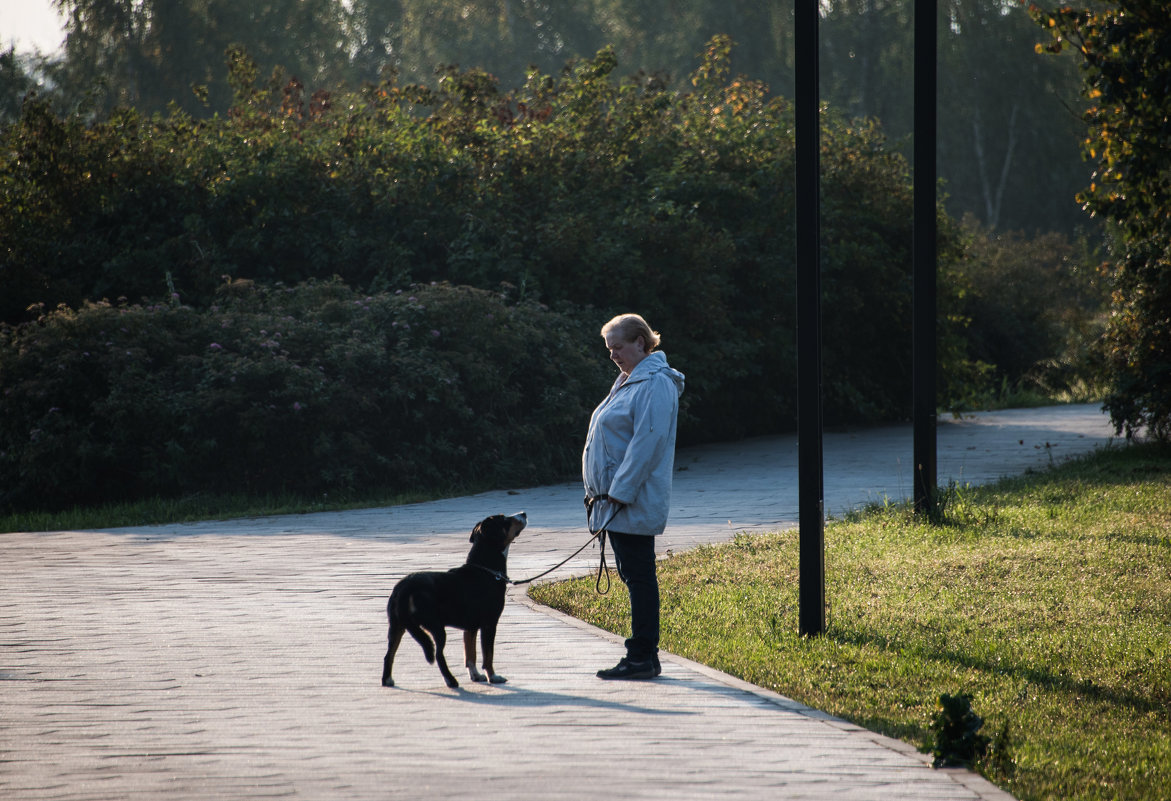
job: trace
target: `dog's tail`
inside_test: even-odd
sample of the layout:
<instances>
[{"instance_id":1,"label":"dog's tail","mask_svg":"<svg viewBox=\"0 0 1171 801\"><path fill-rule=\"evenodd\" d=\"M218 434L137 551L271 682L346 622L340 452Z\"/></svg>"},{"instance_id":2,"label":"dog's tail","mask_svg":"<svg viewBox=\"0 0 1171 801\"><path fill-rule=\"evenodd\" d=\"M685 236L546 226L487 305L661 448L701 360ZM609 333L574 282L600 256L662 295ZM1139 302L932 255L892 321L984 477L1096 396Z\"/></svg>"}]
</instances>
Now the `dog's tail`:
<instances>
[{"instance_id":1,"label":"dog's tail","mask_svg":"<svg viewBox=\"0 0 1171 801\"><path fill-rule=\"evenodd\" d=\"M406 629L410 634L420 645L424 653L425 658L428 663L434 663L435 657L435 651L433 642L430 636L418 625L413 623L406 626Z\"/></svg>"}]
</instances>

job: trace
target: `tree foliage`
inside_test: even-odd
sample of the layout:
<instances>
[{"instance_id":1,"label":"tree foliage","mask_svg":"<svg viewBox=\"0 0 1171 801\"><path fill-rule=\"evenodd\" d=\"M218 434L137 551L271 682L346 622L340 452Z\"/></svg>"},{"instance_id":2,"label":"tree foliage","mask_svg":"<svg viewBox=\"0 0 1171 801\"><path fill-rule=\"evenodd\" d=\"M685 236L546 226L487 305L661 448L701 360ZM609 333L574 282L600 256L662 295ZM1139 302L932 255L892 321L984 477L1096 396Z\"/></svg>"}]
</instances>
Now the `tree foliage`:
<instances>
[{"instance_id":1,"label":"tree foliage","mask_svg":"<svg viewBox=\"0 0 1171 801\"><path fill-rule=\"evenodd\" d=\"M1117 427L1131 434L1145 428L1162 439L1171 436L1171 30L1165 4L1154 0L1120 0L1087 8L1032 9L1035 19L1052 34L1050 52L1071 48L1080 53L1086 95L1091 105L1084 117L1089 129L1084 143L1085 155L1096 165L1091 184L1079 197L1088 211L1109 221L1114 234L1113 308L1108 335L1108 351L1111 388L1106 404Z\"/></svg>"},{"instance_id":2,"label":"tree foliage","mask_svg":"<svg viewBox=\"0 0 1171 801\"><path fill-rule=\"evenodd\" d=\"M225 110L232 100L223 78L224 54L234 47L243 47L271 73L290 74L309 85L341 89L350 78L344 7L335 0L271 0L261 3L228 0L52 0L66 18L65 57L53 78L74 96L85 97L88 105L104 112L120 106L132 106L146 112L163 111L173 104L193 114Z\"/></svg>"},{"instance_id":3,"label":"tree foliage","mask_svg":"<svg viewBox=\"0 0 1171 801\"><path fill-rule=\"evenodd\" d=\"M304 86L337 92L396 75L402 84L427 84L448 69L480 69L506 87L523 86L530 69L554 76L567 64L611 46L626 75L652 75L672 89L686 91L694 60L714 35L726 35L736 43L735 71L754 77L776 95L793 95L793 4L710 0L583 0L571 3L536 0L296 0L247 4L228 0L54 0L69 22L65 55L42 86L62 110L85 109L101 115L126 102L145 113L165 112L173 102L196 118L226 113L233 99L222 69L227 50L242 47L257 61L261 79L274 74L295 76ZM956 217L972 212L990 230L1061 231L1069 235L1086 223L1071 198L1087 178L1077 151L1077 76L1073 58L1038 60L1032 52L1039 33L1014 0L949 0L939 6L940 119L939 136L940 175L948 182L947 207ZM821 76L824 100L844 116L880 120L895 147L908 156L912 124L913 0L823 0ZM28 88L16 80L0 86L16 102Z\"/></svg>"},{"instance_id":4,"label":"tree foliage","mask_svg":"<svg viewBox=\"0 0 1171 801\"><path fill-rule=\"evenodd\" d=\"M3 91L0 95L0 124L9 123L19 118L23 98L36 89L37 84L33 73L35 68L29 62L35 60L35 57L21 57L12 46L6 50L0 51L0 87Z\"/></svg>"},{"instance_id":5,"label":"tree foliage","mask_svg":"<svg viewBox=\"0 0 1171 801\"><path fill-rule=\"evenodd\" d=\"M1078 153L1076 62L1069 58L1036 59L1033 48L1039 33L1019 4L1002 0L949 0L938 4L938 170L946 185L946 206L957 218L971 213L989 230L1062 231L1068 234L1085 224L1072 197L1086 178ZM894 142L908 141L913 129L914 7L912 0L827 0L821 23L823 96L850 116L879 118Z\"/></svg>"}]
</instances>

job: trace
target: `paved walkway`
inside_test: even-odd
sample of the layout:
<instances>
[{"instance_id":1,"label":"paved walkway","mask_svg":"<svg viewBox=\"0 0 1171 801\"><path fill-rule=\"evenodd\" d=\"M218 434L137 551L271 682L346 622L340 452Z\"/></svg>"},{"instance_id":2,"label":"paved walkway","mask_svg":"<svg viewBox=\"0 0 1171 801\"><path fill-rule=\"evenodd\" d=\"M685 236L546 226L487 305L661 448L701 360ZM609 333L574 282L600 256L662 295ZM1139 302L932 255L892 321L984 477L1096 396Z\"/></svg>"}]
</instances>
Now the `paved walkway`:
<instances>
[{"instance_id":1,"label":"paved walkway","mask_svg":"<svg viewBox=\"0 0 1171 801\"><path fill-rule=\"evenodd\" d=\"M529 603L515 590L500 626L496 662L509 684L448 689L412 641L404 642L395 667L396 689L384 689L377 682L385 643L384 600L395 580L413 569L454 567L466 552L469 528L485 514L525 509L531 523L511 551L511 575L532 576L575 550L585 539L580 486L570 483L386 509L86 532L0 535L0 799L429 799L434 798L529 799L1009 799L970 771L936 771L914 749L689 661L663 654L664 676L650 683L601 682L593 671L617 661L618 639ZM659 543L661 551L797 524L795 438L772 437L680 451L671 524ZM1112 428L1094 406L982 414L970 419L939 421L939 480L977 483L1061 461L1111 440ZM837 515L859 504L907 496L911 488L909 426L826 435L826 511ZM560 573L586 573L597 556L589 549ZM457 637L447 652L460 663Z\"/></svg>"}]
</instances>

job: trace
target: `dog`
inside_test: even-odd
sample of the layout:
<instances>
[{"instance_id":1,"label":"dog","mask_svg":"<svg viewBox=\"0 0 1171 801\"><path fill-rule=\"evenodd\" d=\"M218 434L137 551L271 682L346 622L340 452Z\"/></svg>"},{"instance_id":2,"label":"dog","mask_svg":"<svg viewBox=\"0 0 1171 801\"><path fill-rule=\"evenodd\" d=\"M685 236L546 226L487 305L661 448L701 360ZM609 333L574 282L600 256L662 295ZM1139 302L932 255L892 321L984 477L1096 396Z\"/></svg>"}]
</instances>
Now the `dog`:
<instances>
[{"instance_id":1,"label":"dog","mask_svg":"<svg viewBox=\"0 0 1171 801\"><path fill-rule=\"evenodd\" d=\"M465 663L473 682L505 683L507 679L494 671L493 661L495 633L504 605L508 579L506 572L507 551L527 523L526 513L520 512L514 515L493 515L476 524L470 535L471 548L465 564L445 572L416 572L401 579L394 587L388 601L388 649L384 658L382 686L393 687L392 668L395 655L404 633L409 633L421 646L428 664L436 662L448 687L455 688L459 686L445 659L446 626L464 630ZM476 669L476 632L480 634L483 655L483 674Z\"/></svg>"}]
</instances>

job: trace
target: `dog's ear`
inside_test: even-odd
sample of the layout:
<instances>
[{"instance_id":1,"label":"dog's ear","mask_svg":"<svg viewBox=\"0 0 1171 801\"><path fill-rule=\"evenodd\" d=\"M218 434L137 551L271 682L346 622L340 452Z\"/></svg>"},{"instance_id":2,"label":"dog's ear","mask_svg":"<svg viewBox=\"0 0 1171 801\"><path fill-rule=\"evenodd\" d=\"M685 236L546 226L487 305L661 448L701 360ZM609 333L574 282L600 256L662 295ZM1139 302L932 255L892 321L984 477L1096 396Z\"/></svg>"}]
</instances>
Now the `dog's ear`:
<instances>
[{"instance_id":1,"label":"dog's ear","mask_svg":"<svg viewBox=\"0 0 1171 801\"><path fill-rule=\"evenodd\" d=\"M477 536L481 534L481 523L477 523L473 529L470 536L469 541L474 543L477 537Z\"/></svg>"}]
</instances>

